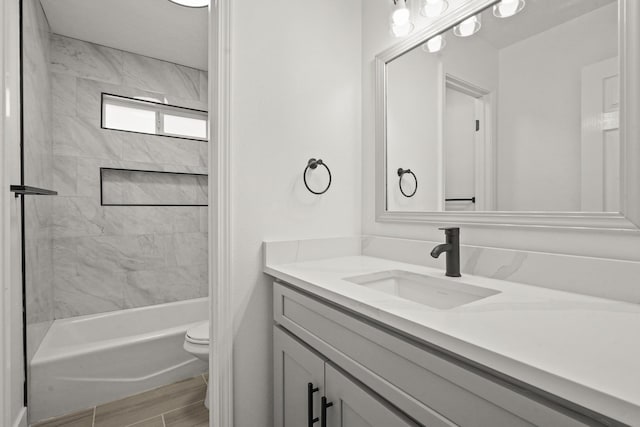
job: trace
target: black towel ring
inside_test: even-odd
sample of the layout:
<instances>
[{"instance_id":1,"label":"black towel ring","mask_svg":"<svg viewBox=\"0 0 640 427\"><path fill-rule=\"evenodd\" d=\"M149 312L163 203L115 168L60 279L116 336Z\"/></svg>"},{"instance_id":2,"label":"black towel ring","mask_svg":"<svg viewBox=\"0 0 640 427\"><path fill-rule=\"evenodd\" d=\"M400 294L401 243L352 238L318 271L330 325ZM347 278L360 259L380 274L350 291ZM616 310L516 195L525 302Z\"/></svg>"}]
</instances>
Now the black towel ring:
<instances>
[{"instance_id":1,"label":"black towel ring","mask_svg":"<svg viewBox=\"0 0 640 427\"><path fill-rule=\"evenodd\" d=\"M304 169L303 176L304 183L307 190L314 194L319 195L324 194L329 188L331 186L332 178L331 172L327 165L320 159L311 158L308 161L306 168ZM308 169L314 170L320 165L324 166L327 171L329 179L327 185L325 189L319 192L312 190L309 186L307 182L306 176Z\"/></svg>"},{"instance_id":2,"label":"black towel ring","mask_svg":"<svg viewBox=\"0 0 640 427\"><path fill-rule=\"evenodd\" d=\"M400 168L396 171L399 177L399 188L402 195L408 198L413 197L416 193L418 185L417 177L416 176L414 172L413 172L409 169L404 169ZM412 193L410 194L405 193L402 186L402 179L404 174L408 174L412 175L415 181L415 187Z\"/></svg>"}]
</instances>

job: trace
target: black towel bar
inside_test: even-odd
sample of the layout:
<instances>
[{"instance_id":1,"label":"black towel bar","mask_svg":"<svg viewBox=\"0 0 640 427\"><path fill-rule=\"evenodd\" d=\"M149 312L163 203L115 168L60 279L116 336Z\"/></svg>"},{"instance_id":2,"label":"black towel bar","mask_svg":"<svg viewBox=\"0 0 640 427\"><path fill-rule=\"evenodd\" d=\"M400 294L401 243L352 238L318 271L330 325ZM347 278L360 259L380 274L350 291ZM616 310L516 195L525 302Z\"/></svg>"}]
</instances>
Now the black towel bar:
<instances>
[{"instance_id":1,"label":"black towel bar","mask_svg":"<svg viewBox=\"0 0 640 427\"><path fill-rule=\"evenodd\" d=\"M476 197L472 197L470 198L446 198L445 201L468 201L475 204L476 202Z\"/></svg>"}]
</instances>

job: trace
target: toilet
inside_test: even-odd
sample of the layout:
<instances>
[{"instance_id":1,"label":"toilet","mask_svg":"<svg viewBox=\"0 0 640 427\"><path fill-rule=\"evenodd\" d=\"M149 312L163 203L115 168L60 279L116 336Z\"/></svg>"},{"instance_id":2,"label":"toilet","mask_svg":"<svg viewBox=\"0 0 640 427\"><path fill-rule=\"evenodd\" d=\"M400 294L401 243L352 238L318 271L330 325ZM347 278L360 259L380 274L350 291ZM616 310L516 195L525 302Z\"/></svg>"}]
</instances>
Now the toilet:
<instances>
[{"instance_id":1,"label":"toilet","mask_svg":"<svg viewBox=\"0 0 640 427\"><path fill-rule=\"evenodd\" d=\"M188 328L185 334L185 339L183 347L185 351L208 364L209 358L210 339L209 334L209 320L195 324ZM207 383L207 389L204 403L207 408L209 408L209 386Z\"/></svg>"}]
</instances>

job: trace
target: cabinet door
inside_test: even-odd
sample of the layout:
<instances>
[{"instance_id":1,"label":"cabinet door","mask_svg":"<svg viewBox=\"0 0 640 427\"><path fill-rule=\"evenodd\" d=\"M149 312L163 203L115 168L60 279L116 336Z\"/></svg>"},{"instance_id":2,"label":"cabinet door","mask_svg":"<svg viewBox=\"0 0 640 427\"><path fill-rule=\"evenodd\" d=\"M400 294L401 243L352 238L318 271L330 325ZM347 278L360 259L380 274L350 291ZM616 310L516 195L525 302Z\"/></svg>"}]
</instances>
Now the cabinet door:
<instances>
[{"instance_id":1,"label":"cabinet door","mask_svg":"<svg viewBox=\"0 0 640 427\"><path fill-rule=\"evenodd\" d=\"M325 393L327 400L332 404L326 410L327 420L326 427L415 427L419 425L392 408L386 403L359 386L327 363L325 369Z\"/></svg>"},{"instance_id":2,"label":"cabinet door","mask_svg":"<svg viewBox=\"0 0 640 427\"><path fill-rule=\"evenodd\" d=\"M319 427L319 422L309 423L309 417L313 419L319 417L320 403L320 397L324 391L324 360L277 327L274 327L274 422L275 427L308 427L312 424ZM308 390L311 383L312 390Z\"/></svg>"}]
</instances>

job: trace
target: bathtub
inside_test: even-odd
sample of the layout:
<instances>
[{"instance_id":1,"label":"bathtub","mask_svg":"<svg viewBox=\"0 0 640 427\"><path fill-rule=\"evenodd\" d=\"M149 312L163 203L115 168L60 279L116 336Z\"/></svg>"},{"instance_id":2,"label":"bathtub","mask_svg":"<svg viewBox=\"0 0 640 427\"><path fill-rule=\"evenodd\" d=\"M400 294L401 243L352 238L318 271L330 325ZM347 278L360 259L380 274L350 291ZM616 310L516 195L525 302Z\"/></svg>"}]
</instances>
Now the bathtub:
<instances>
[{"instance_id":1,"label":"bathtub","mask_svg":"<svg viewBox=\"0 0 640 427\"><path fill-rule=\"evenodd\" d=\"M183 351L184 333L190 325L208 319L208 297L191 300L58 320L54 321L31 361L29 402L30 422L34 422L91 407L204 373L207 369L206 364Z\"/></svg>"}]
</instances>

